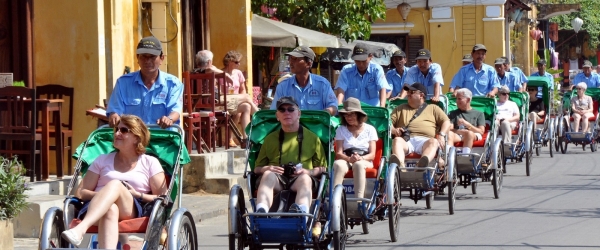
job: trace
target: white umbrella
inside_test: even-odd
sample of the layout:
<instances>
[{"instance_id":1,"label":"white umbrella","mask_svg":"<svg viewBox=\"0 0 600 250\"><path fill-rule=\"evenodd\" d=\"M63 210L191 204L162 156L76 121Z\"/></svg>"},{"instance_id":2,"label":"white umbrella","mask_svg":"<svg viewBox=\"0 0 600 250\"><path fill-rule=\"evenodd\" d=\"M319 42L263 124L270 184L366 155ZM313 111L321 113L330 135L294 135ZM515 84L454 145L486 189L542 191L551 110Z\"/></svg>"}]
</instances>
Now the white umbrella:
<instances>
[{"instance_id":1,"label":"white umbrella","mask_svg":"<svg viewBox=\"0 0 600 250\"><path fill-rule=\"evenodd\" d=\"M339 43L337 37L308 29L282 22L272 20L254 14L251 24L252 24L252 44L257 46L280 47L287 47L292 48L296 47L296 41L299 46L320 47L339 47Z\"/></svg>"}]
</instances>

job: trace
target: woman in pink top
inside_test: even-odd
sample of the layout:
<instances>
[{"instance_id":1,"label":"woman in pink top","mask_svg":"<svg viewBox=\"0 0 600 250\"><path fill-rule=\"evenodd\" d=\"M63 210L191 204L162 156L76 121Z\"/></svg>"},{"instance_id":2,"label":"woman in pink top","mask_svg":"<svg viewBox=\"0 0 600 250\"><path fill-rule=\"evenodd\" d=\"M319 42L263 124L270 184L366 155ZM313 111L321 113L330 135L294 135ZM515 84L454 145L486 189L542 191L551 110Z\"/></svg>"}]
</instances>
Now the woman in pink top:
<instances>
[{"instance_id":1,"label":"woman in pink top","mask_svg":"<svg viewBox=\"0 0 600 250\"><path fill-rule=\"evenodd\" d=\"M150 139L150 134L147 127L139 117L131 115L123 115L119 124L115 128L113 145L116 151L105 155L98 156L89 168L82 181L75 195L85 202L78 216L82 221L75 227L62 233L62 237L74 245L80 245L84 234L93 225L98 225L98 247L102 249L115 249L118 241L118 222L124 220L135 218L142 216L142 205L152 201L160 195L166 193L167 187L164 172L157 158L143 154Z\"/></svg>"},{"instance_id":2,"label":"woman in pink top","mask_svg":"<svg viewBox=\"0 0 600 250\"><path fill-rule=\"evenodd\" d=\"M223 71L232 78L232 82L228 84L227 108L234 116L234 120L236 124L240 121L241 127L242 138L241 146L245 149L247 142L247 136L245 132L246 126L250 123L251 115L257 111L258 111L258 107L254 103L251 97L247 94L246 81L242 72L238 69L243 55L236 51L228 51L223 60L224 67ZM238 147L232 139L228 142L231 147ZM230 137L233 138L233 133L230 131Z\"/></svg>"}]
</instances>

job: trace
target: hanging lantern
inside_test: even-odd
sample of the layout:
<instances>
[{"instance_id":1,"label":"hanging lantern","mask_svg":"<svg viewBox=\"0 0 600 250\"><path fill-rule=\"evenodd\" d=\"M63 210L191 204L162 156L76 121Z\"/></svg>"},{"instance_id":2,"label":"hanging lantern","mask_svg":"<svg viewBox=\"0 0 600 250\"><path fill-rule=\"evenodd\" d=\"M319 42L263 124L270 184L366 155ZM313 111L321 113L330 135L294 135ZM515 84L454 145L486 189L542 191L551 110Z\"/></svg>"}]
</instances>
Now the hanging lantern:
<instances>
[{"instance_id":1,"label":"hanging lantern","mask_svg":"<svg viewBox=\"0 0 600 250\"><path fill-rule=\"evenodd\" d=\"M578 17L574 19L571 22L571 24L575 32L578 33L581 28L583 24L583 20Z\"/></svg>"},{"instance_id":2,"label":"hanging lantern","mask_svg":"<svg viewBox=\"0 0 600 250\"><path fill-rule=\"evenodd\" d=\"M538 29L534 29L529 32L530 33L530 37L535 40L539 40L541 37L542 33L543 32Z\"/></svg>"},{"instance_id":3,"label":"hanging lantern","mask_svg":"<svg viewBox=\"0 0 600 250\"><path fill-rule=\"evenodd\" d=\"M411 9L411 7L408 3L404 2L403 3L398 5L397 7L397 11L399 12L402 17L405 22Z\"/></svg>"},{"instance_id":4,"label":"hanging lantern","mask_svg":"<svg viewBox=\"0 0 600 250\"><path fill-rule=\"evenodd\" d=\"M320 58L323 53L327 50L327 47L311 47L316 56L315 60L317 61L317 74L320 75Z\"/></svg>"}]
</instances>

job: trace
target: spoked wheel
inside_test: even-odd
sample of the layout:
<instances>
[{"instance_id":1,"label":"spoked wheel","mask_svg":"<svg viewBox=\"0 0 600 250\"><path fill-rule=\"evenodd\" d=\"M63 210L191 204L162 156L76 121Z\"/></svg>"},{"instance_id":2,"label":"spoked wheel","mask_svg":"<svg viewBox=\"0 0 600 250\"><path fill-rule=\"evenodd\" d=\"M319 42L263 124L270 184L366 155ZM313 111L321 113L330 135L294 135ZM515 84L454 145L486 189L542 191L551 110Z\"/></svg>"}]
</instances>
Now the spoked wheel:
<instances>
[{"instance_id":1,"label":"spoked wheel","mask_svg":"<svg viewBox=\"0 0 600 250\"><path fill-rule=\"evenodd\" d=\"M557 134L554 138L554 148L555 150L553 151L558 152L560 149L560 139Z\"/></svg>"},{"instance_id":2,"label":"spoked wheel","mask_svg":"<svg viewBox=\"0 0 600 250\"><path fill-rule=\"evenodd\" d=\"M69 248L69 243L61 237L62 232L65 230L63 221L63 211L56 207L53 207L48 210L45 215L40 235L39 243L40 249L63 248Z\"/></svg>"},{"instance_id":3,"label":"spoked wheel","mask_svg":"<svg viewBox=\"0 0 600 250\"><path fill-rule=\"evenodd\" d=\"M168 249L187 250L197 250L198 246L196 230L192 217L190 213L186 211L180 216L178 216L180 221L176 222L172 222L172 225L178 224L180 226L176 229L170 226L168 234L170 236L168 240L169 240ZM177 213L177 211L173 216L172 221ZM171 231L174 229L177 231L175 232Z\"/></svg>"},{"instance_id":4,"label":"spoked wheel","mask_svg":"<svg viewBox=\"0 0 600 250\"><path fill-rule=\"evenodd\" d=\"M434 198L434 192L430 192L430 193L426 195L426 207L427 209L431 209Z\"/></svg>"},{"instance_id":5,"label":"spoked wheel","mask_svg":"<svg viewBox=\"0 0 600 250\"><path fill-rule=\"evenodd\" d=\"M333 231L333 241L334 249L337 250L341 250L345 249L346 242L347 238L347 233L348 221L346 217L346 201L345 194L346 193L342 192L342 196L341 205L339 213L340 229L339 231Z\"/></svg>"},{"instance_id":6,"label":"spoked wheel","mask_svg":"<svg viewBox=\"0 0 600 250\"><path fill-rule=\"evenodd\" d=\"M455 168L450 179L448 183L447 184L448 190L449 214L454 214L454 210L456 198L456 190L458 181L457 172Z\"/></svg>"},{"instance_id":7,"label":"spoked wheel","mask_svg":"<svg viewBox=\"0 0 600 250\"><path fill-rule=\"evenodd\" d=\"M559 141L561 153L564 154L566 153L568 145L568 141L567 140L566 135L563 134L563 136L559 137ZM569 131L568 129L567 122L565 121L562 126L563 126L563 133L567 133Z\"/></svg>"},{"instance_id":8,"label":"spoked wheel","mask_svg":"<svg viewBox=\"0 0 600 250\"><path fill-rule=\"evenodd\" d=\"M536 147L535 150L536 156L540 156L540 147Z\"/></svg>"},{"instance_id":9,"label":"spoked wheel","mask_svg":"<svg viewBox=\"0 0 600 250\"><path fill-rule=\"evenodd\" d=\"M531 143L530 146L526 152L526 175L529 176L530 176L530 170L532 162L533 154L531 146Z\"/></svg>"},{"instance_id":10,"label":"spoked wheel","mask_svg":"<svg viewBox=\"0 0 600 250\"><path fill-rule=\"evenodd\" d=\"M388 217L390 237L392 242L396 242L398 241L400 221L400 197L401 199L400 192L400 177L398 172L395 172L394 180L393 197L389 197L389 199L393 199L393 204L388 206Z\"/></svg>"},{"instance_id":11,"label":"spoked wheel","mask_svg":"<svg viewBox=\"0 0 600 250\"><path fill-rule=\"evenodd\" d=\"M245 245L245 240L249 239L248 238L248 231L246 225L246 218L242 216L246 211L243 192L242 188L234 190L233 187L230 196L234 194L238 197L237 201L230 205L229 209L234 211L229 211L229 215L234 217L230 219L230 223L232 223L232 226L235 225L234 233L228 235L229 239L229 249L232 250L244 249Z\"/></svg>"},{"instance_id":12,"label":"spoked wheel","mask_svg":"<svg viewBox=\"0 0 600 250\"><path fill-rule=\"evenodd\" d=\"M477 190L478 182L472 182L471 184L472 194L477 194Z\"/></svg>"},{"instance_id":13,"label":"spoked wheel","mask_svg":"<svg viewBox=\"0 0 600 250\"><path fill-rule=\"evenodd\" d=\"M503 169L500 163L504 161L503 153L505 153L502 151L498 151L496 162L496 169L493 170L492 175L492 183L494 190L494 198L497 199L499 198L500 192L502 188L503 176ZM531 155L532 153L531 151L526 154Z\"/></svg>"},{"instance_id":14,"label":"spoked wheel","mask_svg":"<svg viewBox=\"0 0 600 250\"><path fill-rule=\"evenodd\" d=\"M597 142L594 140L596 139L592 140L591 144L590 145L590 149L592 152L596 152L597 150Z\"/></svg>"},{"instance_id":15,"label":"spoked wheel","mask_svg":"<svg viewBox=\"0 0 600 250\"><path fill-rule=\"evenodd\" d=\"M553 136L550 140L549 145L549 152L552 159L553 157L553 143L554 145L556 140Z\"/></svg>"}]
</instances>

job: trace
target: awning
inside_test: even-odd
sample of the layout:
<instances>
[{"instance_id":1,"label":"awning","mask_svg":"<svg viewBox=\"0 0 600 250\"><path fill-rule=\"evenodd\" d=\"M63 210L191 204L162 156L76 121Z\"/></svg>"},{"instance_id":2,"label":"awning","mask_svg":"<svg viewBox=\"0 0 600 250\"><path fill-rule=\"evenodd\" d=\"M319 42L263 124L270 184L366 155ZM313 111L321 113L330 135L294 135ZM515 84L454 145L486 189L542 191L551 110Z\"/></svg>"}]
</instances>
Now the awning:
<instances>
[{"instance_id":1,"label":"awning","mask_svg":"<svg viewBox=\"0 0 600 250\"><path fill-rule=\"evenodd\" d=\"M252 26L252 45L274 47L285 47L292 48L296 47L296 41L299 46L320 47L332 47L337 48L339 45L337 37L308 29L282 22L271 20L254 14L251 24Z\"/></svg>"},{"instance_id":2,"label":"awning","mask_svg":"<svg viewBox=\"0 0 600 250\"><path fill-rule=\"evenodd\" d=\"M369 52L373 54L373 58L372 61L380 65L389 65L391 61L391 57L394 52L401 49L394 44L368 41L356 40L352 42L348 43L343 40L340 40L340 48L328 48L326 52L321 56L321 60L327 60L337 62L342 62L355 63L351 58L353 48L357 42L366 43L369 48Z\"/></svg>"}]
</instances>

